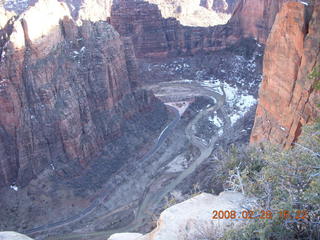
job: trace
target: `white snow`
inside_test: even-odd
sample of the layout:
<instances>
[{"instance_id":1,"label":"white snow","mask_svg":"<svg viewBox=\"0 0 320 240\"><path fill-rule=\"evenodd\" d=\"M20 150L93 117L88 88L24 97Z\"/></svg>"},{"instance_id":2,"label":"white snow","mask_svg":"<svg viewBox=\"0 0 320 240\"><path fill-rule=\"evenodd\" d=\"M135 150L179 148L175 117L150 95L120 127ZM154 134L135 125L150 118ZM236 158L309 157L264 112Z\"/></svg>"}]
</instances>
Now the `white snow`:
<instances>
[{"instance_id":1,"label":"white snow","mask_svg":"<svg viewBox=\"0 0 320 240\"><path fill-rule=\"evenodd\" d=\"M242 91L235 87L225 82L221 82L220 80L216 79L210 79L212 80L207 80L199 82L201 86L205 87L222 95L223 93L220 87L222 85L226 96L226 101L232 111L229 116L231 121L232 126L236 122L248 112L251 107L255 105L257 101L254 96L248 94L248 91ZM253 57L248 64L248 68L251 67L252 69L256 67ZM218 123L218 119L210 118L209 121L215 121L214 124L218 127L222 125ZM194 82L191 80L183 80L183 82ZM237 82L244 81L238 77ZM236 56L238 59L242 59L242 56ZM252 83L248 83L251 85Z\"/></svg>"},{"instance_id":2,"label":"white snow","mask_svg":"<svg viewBox=\"0 0 320 240\"><path fill-rule=\"evenodd\" d=\"M209 121L215 125L215 126L219 128L223 126L223 124L222 126L223 122L219 117L215 115L214 117L210 116L209 119Z\"/></svg>"},{"instance_id":3,"label":"white snow","mask_svg":"<svg viewBox=\"0 0 320 240\"><path fill-rule=\"evenodd\" d=\"M73 4L69 4L71 8L71 11L74 11L75 9L75 8Z\"/></svg>"},{"instance_id":4,"label":"white snow","mask_svg":"<svg viewBox=\"0 0 320 240\"><path fill-rule=\"evenodd\" d=\"M53 164L51 163L50 165L53 171L54 169L55 171L55 168Z\"/></svg>"},{"instance_id":5,"label":"white snow","mask_svg":"<svg viewBox=\"0 0 320 240\"><path fill-rule=\"evenodd\" d=\"M232 125L238 120L245 115L245 114L251 107L257 103L257 100L251 95L246 91L242 91L242 92L236 87L234 87L229 84L225 82L224 81L222 85L226 95L226 99L227 103L232 111L229 117L230 117L231 123ZM222 83L218 80L210 80L206 81L202 81L201 84L202 86L207 87L216 92L220 94L224 94L223 93L220 88L221 84ZM214 123L217 127L221 126L218 119L210 118L208 119ZM253 65L252 66L254 69L255 65L254 61L253 59L248 62Z\"/></svg>"},{"instance_id":6,"label":"white snow","mask_svg":"<svg viewBox=\"0 0 320 240\"><path fill-rule=\"evenodd\" d=\"M231 115L230 120L231 118L231 123L232 125L239 119L244 116L247 111L254 105L256 104L257 100L251 95L242 95L242 94L238 97L237 101L234 102L234 106L237 108L236 112Z\"/></svg>"},{"instance_id":7,"label":"white snow","mask_svg":"<svg viewBox=\"0 0 320 240\"><path fill-rule=\"evenodd\" d=\"M10 188L11 189L15 190L13 191L18 191L18 187L15 185L11 185Z\"/></svg>"},{"instance_id":8,"label":"white snow","mask_svg":"<svg viewBox=\"0 0 320 240\"><path fill-rule=\"evenodd\" d=\"M224 83L223 86L226 96L226 97L227 102L232 102L236 100L237 94L237 89L233 87L227 83Z\"/></svg>"},{"instance_id":9,"label":"white snow","mask_svg":"<svg viewBox=\"0 0 320 240\"><path fill-rule=\"evenodd\" d=\"M257 101L254 97L255 96L249 95L250 94L240 92L238 89L226 83L224 83L224 90L226 94L227 104L228 102L229 106L232 110L232 112L230 116L231 123L232 125L237 122L240 118L244 116L247 111L254 105L255 105Z\"/></svg>"},{"instance_id":10,"label":"white snow","mask_svg":"<svg viewBox=\"0 0 320 240\"><path fill-rule=\"evenodd\" d=\"M281 126L280 129L284 131L286 131L286 129L285 128Z\"/></svg>"}]
</instances>

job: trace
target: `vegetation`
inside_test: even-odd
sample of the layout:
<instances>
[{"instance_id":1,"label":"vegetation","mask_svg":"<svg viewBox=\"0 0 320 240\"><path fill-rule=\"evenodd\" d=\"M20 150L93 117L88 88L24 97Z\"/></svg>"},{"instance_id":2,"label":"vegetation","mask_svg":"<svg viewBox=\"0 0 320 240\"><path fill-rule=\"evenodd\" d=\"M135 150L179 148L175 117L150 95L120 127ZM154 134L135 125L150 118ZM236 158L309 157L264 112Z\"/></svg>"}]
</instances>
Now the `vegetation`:
<instances>
[{"instance_id":1,"label":"vegetation","mask_svg":"<svg viewBox=\"0 0 320 240\"><path fill-rule=\"evenodd\" d=\"M318 123L314 125L305 127L304 132L300 138L300 140L291 150L283 151L271 146L263 146L259 149L255 148L251 148L244 150L232 148L226 156L228 160L226 165L229 170L229 178L226 179L226 187L232 190L243 191L245 194L258 199L258 207L254 211L268 210L272 211L273 215L271 219L248 220L247 224L241 228L233 229L227 232L222 239L234 239L238 240L245 239L320 239L320 128ZM288 214L282 215L286 210Z\"/></svg>"},{"instance_id":2,"label":"vegetation","mask_svg":"<svg viewBox=\"0 0 320 240\"><path fill-rule=\"evenodd\" d=\"M314 85L315 89L320 90L320 65L316 65L318 66L315 66L313 70L309 75L309 77L308 75L309 79L311 79L315 81Z\"/></svg>"}]
</instances>

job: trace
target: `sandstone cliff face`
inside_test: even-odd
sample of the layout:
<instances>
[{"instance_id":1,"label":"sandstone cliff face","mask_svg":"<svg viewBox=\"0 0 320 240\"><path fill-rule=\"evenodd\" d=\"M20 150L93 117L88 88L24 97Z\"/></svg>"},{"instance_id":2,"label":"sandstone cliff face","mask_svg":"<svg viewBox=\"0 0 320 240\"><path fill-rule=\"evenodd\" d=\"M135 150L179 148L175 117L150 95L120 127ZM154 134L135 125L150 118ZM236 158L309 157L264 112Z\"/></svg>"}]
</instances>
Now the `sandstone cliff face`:
<instances>
[{"instance_id":1,"label":"sandstone cliff face","mask_svg":"<svg viewBox=\"0 0 320 240\"><path fill-rule=\"evenodd\" d=\"M159 57L183 55L191 55L201 51L213 51L221 49L233 44L242 38L253 37L264 44L281 5L288 0L201 0L197 1L191 0L180 0L176 1L166 0L83 0L64 0L72 12L72 16L79 19L95 21L100 20L110 20L112 24L122 36L132 37L136 53L138 57ZM226 24L221 26L216 24Z\"/></svg>"},{"instance_id":2,"label":"sandstone cliff face","mask_svg":"<svg viewBox=\"0 0 320 240\"><path fill-rule=\"evenodd\" d=\"M172 55L191 55L200 51L212 51L223 48L239 39L229 25L224 25L206 28L202 27L190 27L181 25L176 19L172 18L164 19L157 5L148 3L144 1L127 1L121 0L112 6L111 19L111 23L119 33L123 36L131 37L138 57L164 57Z\"/></svg>"},{"instance_id":3,"label":"sandstone cliff face","mask_svg":"<svg viewBox=\"0 0 320 240\"><path fill-rule=\"evenodd\" d=\"M212 235L222 237L224 232L229 229L230 226L228 220L212 220L212 213L207 209L214 210L229 210L240 211L247 205L254 204L254 201L240 193L234 192L222 192L217 196L207 193L203 193L180 203L174 205L166 209L161 213L157 223L157 227L151 232L145 235L142 235L138 233L118 233L111 236L107 240L162 240L193 239L201 239L208 236L212 237ZM210 232L210 230L214 230L216 232ZM207 230L205 234L203 229ZM241 225L241 222L236 223Z\"/></svg>"},{"instance_id":4,"label":"sandstone cliff face","mask_svg":"<svg viewBox=\"0 0 320 240\"><path fill-rule=\"evenodd\" d=\"M240 28L241 34L244 37L252 37L256 38L259 42L265 43L274 22L276 14L278 13L281 8L282 4L289 0L240 0L235 10L232 18L230 22Z\"/></svg>"},{"instance_id":5,"label":"sandstone cliff face","mask_svg":"<svg viewBox=\"0 0 320 240\"><path fill-rule=\"evenodd\" d=\"M285 3L277 17L271 33L267 41L264 60L264 76L259 95L260 99L256 114L256 118L251 138L251 144L265 140L278 144L288 148L299 135L303 125L314 120L319 114L316 105L320 99L319 92L313 88L314 80L308 78L308 74L320 63L320 32L319 28L320 20L320 4L318 1L314 8L311 20L308 16L305 5L295 2Z\"/></svg>"},{"instance_id":6,"label":"sandstone cliff face","mask_svg":"<svg viewBox=\"0 0 320 240\"><path fill-rule=\"evenodd\" d=\"M121 35L133 38L133 43L135 47L137 56L142 57L159 57L183 55L191 55L203 51L208 52L222 49L233 44L243 38L249 37L255 38L264 44L275 18L281 6L287 0L267 0L239 0L231 18L227 24L210 27L196 27L184 26L174 18L163 18L163 12L167 12L165 15L180 18L169 12L177 11L170 9L171 5L159 0L149 0L155 5L142 0L134 1L117 0L113 5L111 12L111 23ZM206 1L200 3L204 6L209 7L217 2ZM234 1L230 3L237 3Z\"/></svg>"},{"instance_id":7,"label":"sandstone cliff face","mask_svg":"<svg viewBox=\"0 0 320 240\"><path fill-rule=\"evenodd\" d=\"M161 121L167 117L163 106L148 92L135 90L132 85L135 80L135 60L129 40L122 41L118 33L109 25L105 22L95 22L83 21L81 26L76 25L70 16L69 10L65 4L52 0L42 0L20 16L13 24L13 30L2 49L3 53L1 57L0 74L0 186L15 183L19 185L24 185L43 170L49 167L58 170L70 165L80 168L86 166L89 162L91 157L97 154L106 143L116 136L123 134L122 122L146 108L151 112L161 109L162 113L158 123L161 127Z\"/></svg>"}]
</instances>

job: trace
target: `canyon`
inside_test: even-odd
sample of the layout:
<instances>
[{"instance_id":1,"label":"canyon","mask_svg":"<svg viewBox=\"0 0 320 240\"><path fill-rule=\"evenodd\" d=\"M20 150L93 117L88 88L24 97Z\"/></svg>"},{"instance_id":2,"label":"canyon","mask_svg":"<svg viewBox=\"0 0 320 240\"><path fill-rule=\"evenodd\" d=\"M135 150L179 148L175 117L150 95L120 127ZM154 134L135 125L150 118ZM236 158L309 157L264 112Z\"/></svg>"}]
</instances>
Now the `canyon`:
<instances>
[{"instance_id":1,"label":"canyon","mask_svg":"<svg viewBox=\"0 0 320 240\"><path fill-rule=\"evenodd\" d=\"M4 8L0 6L0 200L0 230L12 230L24 233L36 239L105 239L114 233L131 231L146 234L156 227L152 217L160 215L171 196L183 201L191 197L194 185L218 194L224 189L220 181L212 182L212 172L217 171L211 162L232 145L255 144L267 141L288 148L296 141L304 125L315 120L319 115L317 108L319 94L314 87L316 79L309 79L309 74L319 63L319 3L314 6L285 0L202 0L196 3L190 0L171 1L167 0L63 0L8 1Z\"/></svg>"},{"instance_id":2,"label":"canyon","mask_svg":"<svg viewBox=\"0 0 320 240\"><path fill-rule=\"evenodd\" d=\"M152 1L157 3L161 2L160 6L142 1L118 1L114 3L111 12L111 23L121 35L131 37L138 57L151 57L155 58L172 56L191 55L198 53L210 52L225 48L234 44L240 39L249 37L257 39L260 43L265 43L267 36L270 31L276 15L285 0L281 1L269 0L271 1L242 1L234 2L235 6L233 14L227 24L208 27L194 27L182 25L177 19L170 17L175 15L164 14L170 18L162 18L161 1Z\"/></svg>"},{"instance_id":3,"label":"canyon","mask_svg":"<svg viewBox=\"0 0 320 240\"><path fill-rule=\"evenodd\" d=\"M159 110L158 123L160 127L166 119L165 109L150 93L143 91L135 91L133 86L136 80L133 65L134 57L130 56L130 41L120 39L119 35L108 25L104 23L83 22L81 27L76 26L68 13L68 9L64 4L53 1L42 1L22 15L13 23L12 32L2 48L1 63L1 116L0 121L1 129L1 153L2 159L1 166L1 185L14 183L23 186L50 165L59 172L63 165L72 165L78 171L89 164L88 159L101 150L104 144L117 135L122 135L124 127L120 120L130 118L148 107L151 112ZM41 25L37 22L39 18L45 18L47 14L51 16ZM43 12L44 6L49 6L49 12Z\"/></svg>"}]
</instances>

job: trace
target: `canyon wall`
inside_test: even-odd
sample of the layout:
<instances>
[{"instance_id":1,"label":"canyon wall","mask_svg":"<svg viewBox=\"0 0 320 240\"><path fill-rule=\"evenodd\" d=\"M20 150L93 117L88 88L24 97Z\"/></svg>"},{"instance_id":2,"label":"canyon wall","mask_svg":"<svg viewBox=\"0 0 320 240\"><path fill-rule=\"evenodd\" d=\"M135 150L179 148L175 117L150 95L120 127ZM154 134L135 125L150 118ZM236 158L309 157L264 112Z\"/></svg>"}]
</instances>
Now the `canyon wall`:
<instances>
[{"instance_id":1,"label":"canyon wall","mask_svg":"<svg viewBox=\"0 0 320 240\"><path fill-rule=\"evenodd\" d=\"M153 129L160 128L167 118L165 107L149 92L134 88L137 75L135 71L135 57L129 40L120 38L119 34L106 22L98 22L82 21L81 25L77 25L70 15L68 7L63 3L52 0L42 0L25 12L15 21L11 23L12 31L8 32L6 41L1 45L0 74L0 186L12 184L24 185L46 168L51 168L63 172L65 168L80 169L88 165L92 157L99 153L105 144L123 133L123 123L135 115L139 119L140 111L147 111L156 116L157 121L153 122ZM142 119L141 124L137 120L136 129L140 134L153 132L142 123L149 119Z\"/></svg>"},{"instance_id":2,"label":"canyon wall","mask_svg":"<svg viewBox=\"0 0 320 240\"><path fill-rule=\"evenodd\" d=\"M131 37L138 57L161 57L185 55L192 55L198 52L208 52L222 49L233 44L243 38L251 37L257 39L260 43L265 43L274 21L276 15L284 2L289 0L201 0L197 1L189 0L179 0L175 1L167 0L83 0L79 1L71 0L64 0L68 5L73 17L85 20L97 21L100 20L108 20L122 36Z\"/></svg>"},{"instance_id":3,"label":"canyon wall","mask_svg":"<svg viewBox=\"0 0 320 240\"><path fill-rule=\"evenodd\" d=\"M255 38L260 42L265 43L274 22L275 18L277 14L281 8L284 2L286 2L289 0L241 0L237 6L230 21L234 25L240 28L242 38L243 37L251 37Z\"/></svg>"},{"instance_id":4,"label":"canyon wall","mask_svg":"<svg viewBox=\"0 0 320 240\"><path fill-rule=\"evenodd\" d=\"M320 64L320 3L316 1L311 18L310 10L303 4L295 2L285 3L280 13L277 16L270 35L267 41L264 59L264 75L262 84L259 95L259 104L257 109L255 122L251 138L251 143L255 143L267 140L271 142L288 148L294 142L301 132L301 127L307 123L314 121L319 114L317 105L320 100L320 94L314 87L314 83L319 80L308 77L314 68Z\"/></svg>"},{"instance_id":5,"label":"canyon wall","mask_svg":"<svg viewBox=\"0 0 320 240\"><path fill-rule=\"evenodd\" d=\"M119 33L123 36L131 37L138 57L161 57L181 55L191 55L197 52L204 51L212 51L223 48L235 42L239 37L234 34L231 25L221 25L207 28L201 27L190 27L181 25L178 20L171 18L163 18L157 5L142 1L119 1L112 6L111 17L111 23Z\"/></svg>"},{"instance_id":6,"label":"canyon wall","mask_svg":"<svg viewBox=\"0 0 320 240\"><path fill-rule=\"evenodd\" d=\"M113 3L111 14L111 23L122 36L132 37L137 56L142 57L160 57L186 55L192 55L198 52L207 52L219 50L231 45L243 38L256 38L259 42L264 43L270 31L276 15L282 5L286 0L241 0L237 2L233 1L235 9L231 18L227 24L208 27L200 27L184 26L178 21L179 17L173 18L165 18L162 13L167 17L176 15L167 13L174 10L168 10L169 6L163 7L163 1L157 0L149 0L155 5L142 0L134 1L129 1L119 0ZM210 6L216 2L204 1L201 3L206 6Z\"/></svg>"}]
</instances>

